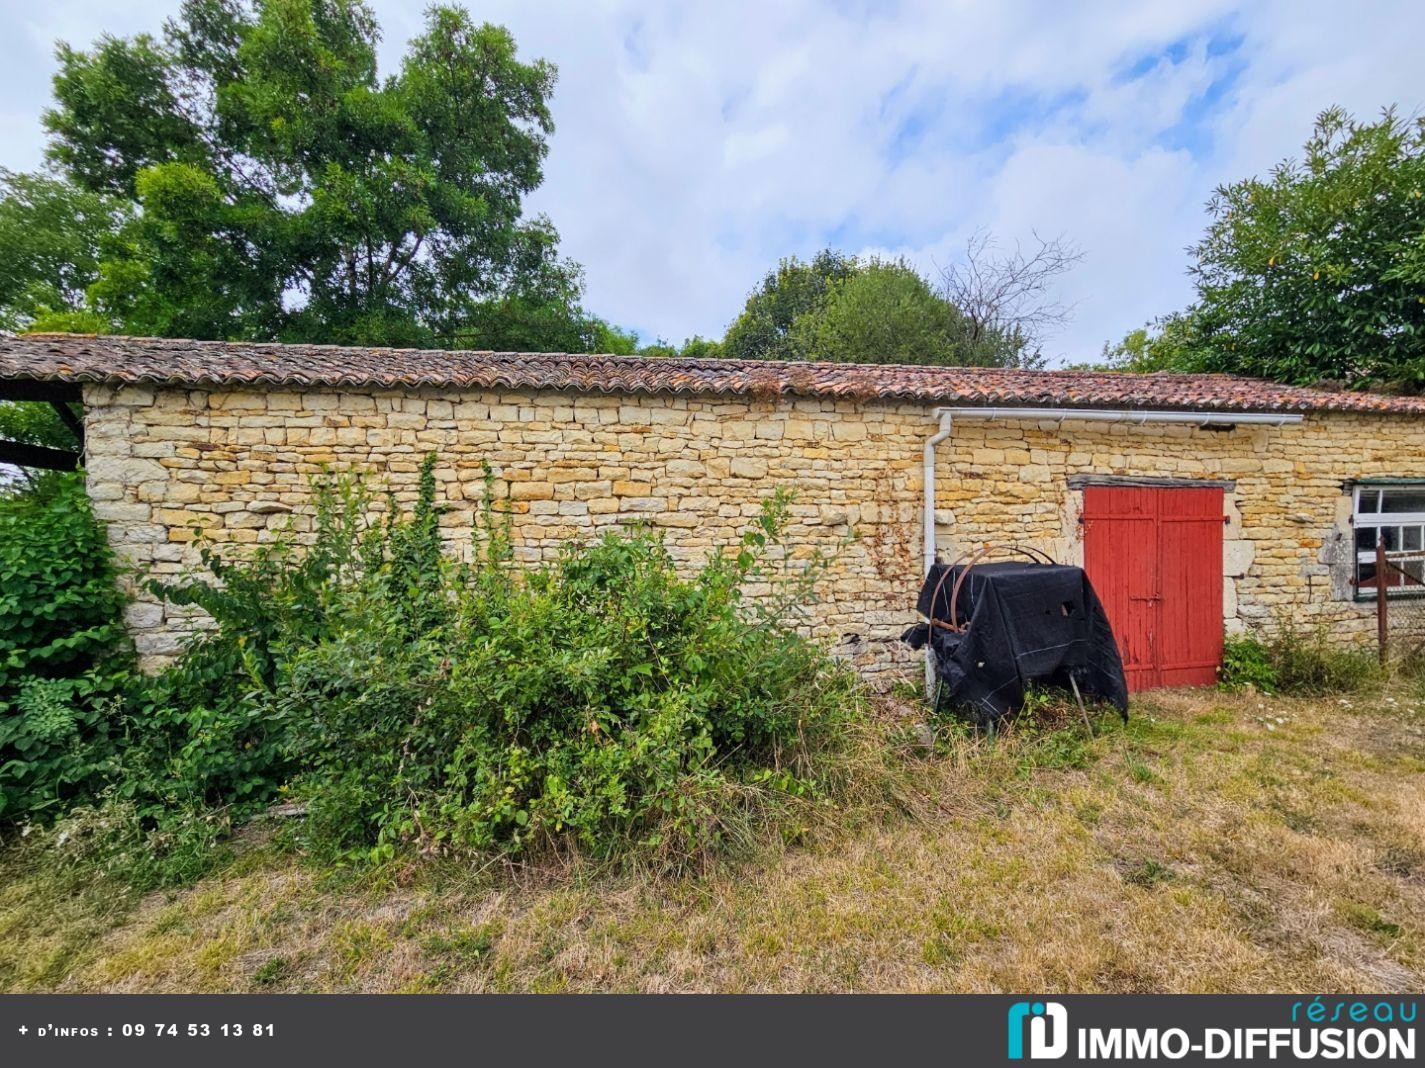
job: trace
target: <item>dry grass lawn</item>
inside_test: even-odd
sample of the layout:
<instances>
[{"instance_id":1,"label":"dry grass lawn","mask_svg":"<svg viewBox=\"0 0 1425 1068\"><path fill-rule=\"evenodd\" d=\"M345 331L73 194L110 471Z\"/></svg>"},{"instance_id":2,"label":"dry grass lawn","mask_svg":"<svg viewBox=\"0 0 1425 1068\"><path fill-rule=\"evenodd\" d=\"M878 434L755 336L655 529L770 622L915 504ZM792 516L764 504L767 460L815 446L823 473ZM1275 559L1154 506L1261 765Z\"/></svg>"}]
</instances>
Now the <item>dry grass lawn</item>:
<instances>
[{"instance_id":1,"label":"dry grass lawn","mask_svg":"<svg viewBox=\"0 0 1425 1068\"><path fill-rule=\"evenodd\" d=\"M1127 728L1100 719L1101 735L1088 742L1081 729L1011 733L992 747L961 741L913 769L928 802L919 817L900 816L696 878L656 879L579 863L475 872L444 862L409 863L358 874L326 871L272 847L253 843L238 861L186 890L130 901L103 886L59 895L43 876L11 859L0 868L0 987L12 990L117 991L1228 991L1420 991L1425 988L1425 707L1414 692L1309 700L1195 691L1158 694L1139 702Z\"/></svg>"}]
</instances>

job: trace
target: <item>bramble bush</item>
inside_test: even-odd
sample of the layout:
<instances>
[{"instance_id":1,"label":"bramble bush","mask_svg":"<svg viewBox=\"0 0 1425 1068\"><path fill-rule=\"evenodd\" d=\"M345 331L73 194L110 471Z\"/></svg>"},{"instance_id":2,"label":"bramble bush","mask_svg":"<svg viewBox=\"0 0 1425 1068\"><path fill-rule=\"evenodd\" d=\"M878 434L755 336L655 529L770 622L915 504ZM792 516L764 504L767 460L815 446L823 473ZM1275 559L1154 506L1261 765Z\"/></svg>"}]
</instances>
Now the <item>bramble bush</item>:
<instances>
[{"instance_id":1,"label":"bramble bush","mask_svg":"<svg viewBox=\"0 0 1425 1068\"><path fill-rule=\"evenodd\" d=\"M387 858L406 848L521 852L538 845L571 845L604 857L633 847L677 865L734 847L838 791L849 771L841 753L863 712L853 675L796 632L794 624L828 558L818 555L792 566L778 549L789 498L778 493L736 545L714 554L691 578L680 577L660 537L648 530L625 531L567 547L553 563L525 570L512 560L507 517L491 496L489 471L468 557L459 560L441 539L433 457L422 468L419 497L407 515L390 496L379 519L378 499L359 479L339 478L317 484L313 539L305 549L280 540L240 563L206 550L211 579L161 589L172 600L206 609L216 624L146 688L134 715L151 733L143 761L120 788L150 821L200 806L239 819L281 795L307 806L304 839L322 856ZM744 602L741 590L754 580L773 594Z\"/></svg>"},{"instance_id":2,"label":"bramble bush","mask_svg":"<svg viewBox=\"0 0 1425 1068\"><path fill-rule=\"evenodd\" d=\"M130 664L121 615L123 599L116 583L116 569L103 531L92 515L79 474L42 475L32 487L0 494L0 824L53 814L96 791L118 768L121 692Z\"/></svg>"}]
</instances>

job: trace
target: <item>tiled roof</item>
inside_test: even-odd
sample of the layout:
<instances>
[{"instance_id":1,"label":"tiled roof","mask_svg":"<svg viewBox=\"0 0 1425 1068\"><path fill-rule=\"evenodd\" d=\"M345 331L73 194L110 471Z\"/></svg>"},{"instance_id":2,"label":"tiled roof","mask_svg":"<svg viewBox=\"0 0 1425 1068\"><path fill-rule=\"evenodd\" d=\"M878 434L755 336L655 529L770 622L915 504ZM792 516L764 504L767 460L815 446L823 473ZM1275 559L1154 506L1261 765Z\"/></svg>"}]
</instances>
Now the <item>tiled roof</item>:
<instances>
[{"instance_id":1,"label":"tiled roof","mask_svg":"<svg viewBox=\"0 0 1425 1068\"><path fill-rule=\"evenodd\" d=\"M1425 413L1425 398L1295 387L1226 375L1127 374L1077 371L1038 371L893 365L631 357L568 354L398 349L179 340L58 334L0 338L0 378L71 383L145 384L204 387L533 389L614 394L687 394L767 397L782 394L828 398L887 399L947 405L1142 408L1224 411L1336 411Z\"/></svg>"}]
</instances>

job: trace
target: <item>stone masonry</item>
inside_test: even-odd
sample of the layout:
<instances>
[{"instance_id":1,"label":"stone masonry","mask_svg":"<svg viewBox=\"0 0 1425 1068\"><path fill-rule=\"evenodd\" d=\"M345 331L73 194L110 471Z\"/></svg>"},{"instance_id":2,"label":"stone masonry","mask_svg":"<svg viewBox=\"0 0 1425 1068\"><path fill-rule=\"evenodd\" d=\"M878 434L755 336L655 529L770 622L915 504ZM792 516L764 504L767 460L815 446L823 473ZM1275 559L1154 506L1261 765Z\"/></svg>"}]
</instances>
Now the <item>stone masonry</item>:
<instances>
[{"instance_id":1,"label":"stone masonry","mask_svg":"<svg viewBox=\"0 0 1425 1068\"><path fill-rule=\"evenodd\" d=\"M896 638L911 621L921 570L922 446L935 427L933 406L921 403L786 396L613 395L547 390L204 388L84 385L88 490L117 550L130 565L135 597L127 617L146 665L172 658L196 620L141 590L140 578L196 571L198 534L228 545L260 542L290 528L301 537L312 477L324 470L364 469L411 501L422 455L437 452L447 535L457 547L467 541L487 460L513 513L516 553L525 562L550 558L564 543L621 523L646 522L663 531L674 557L691 566L717 545L731 545L778 485L796 491L787 545L792 562L855 536L827 576L809 632L874 675L893 676L916 663ZM1042 420L963 420L937 453L938 544L946 560L989 541L1033 543L1062 562L1081 563L1080 492L1070 488L1070 476L1138 476L1227 481L1223 620L1229 629L1271 624L1277 613L1329 624L1340 641L1364 640L1374 627L1371 606L1352 602L1346 583L1352 549L1346 480L1363 477L1425 477L1425 430L1418 415L1313 412L1300 425L1211 432L1189 427Z\"/></svg>"}]
</instances>

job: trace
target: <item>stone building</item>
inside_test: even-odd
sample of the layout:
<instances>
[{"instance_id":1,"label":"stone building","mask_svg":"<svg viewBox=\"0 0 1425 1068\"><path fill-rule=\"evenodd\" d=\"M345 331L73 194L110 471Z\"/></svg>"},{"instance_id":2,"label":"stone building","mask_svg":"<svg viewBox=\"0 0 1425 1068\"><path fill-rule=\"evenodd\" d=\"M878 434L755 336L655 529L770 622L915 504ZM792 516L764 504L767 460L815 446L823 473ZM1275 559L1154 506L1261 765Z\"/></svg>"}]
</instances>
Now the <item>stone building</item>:
<instances>
[{"instance_id":1,"label":"stone building","mask_svg":"<svg viewBox=\"0 0 1425 1068\"><path fill-rule=\"evenodd\" d=\"M689 563L734 538L778 485L794 489L789 555L834 548L854 533L823 585L813 633L873 675L905 671L916 662L898 643L929 557L952 559L988 543L1032 544L1061 562L1085 564L1109 610L1137 686L1209 680L1222 633L1277 620L1326 625L1337 641L1365 640L1374 630L1376 539L1390 551L1387 597L1409 598L1421 589L1425 522L1425 400L1296 388L1225 376L1184 376L371 349L53 335L0 339L0 399L82 400L86 478L95 508L134 575L173 575L196 565L195 536L231 543L255 543L299 522L312 477L325 468L369 469L409 498L422 455L437 452L449 537L458 543L469 529L486 460L513 512L516 550L526 561L550 557L564 542L635 520L663 529L674 556ZM152 664L174 655L192 622L136 586L128 617L139 651ZM1162 648L1168 632L1205 636L1190 650Z\"/></svg>"}]
</instances>

